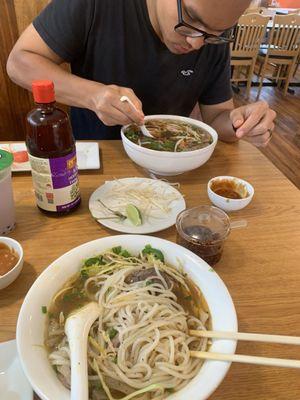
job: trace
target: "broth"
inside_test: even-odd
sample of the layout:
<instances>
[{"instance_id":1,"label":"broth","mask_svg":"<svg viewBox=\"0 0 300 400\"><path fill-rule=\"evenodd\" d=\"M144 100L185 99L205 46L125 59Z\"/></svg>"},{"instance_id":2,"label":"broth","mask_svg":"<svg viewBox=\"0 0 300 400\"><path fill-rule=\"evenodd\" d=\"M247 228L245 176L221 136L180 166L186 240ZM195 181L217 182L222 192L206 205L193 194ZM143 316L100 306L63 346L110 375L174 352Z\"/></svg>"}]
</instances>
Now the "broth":
<instances>
[{"instance_id":1,"label":"broth","mask_svg":"<svg viewBox=\"0 0 300 400\"><path fill-rule=\"evenodd\" d=\"M14 249L9 248L6 244L0 242L0 276L2 276L9 272L10 270L14 268L17 263L19 258L17 253L16 253Z\"/></svg>"},{"instance_id":2,"label":"broth","mask_svg":"<svg viewBox=\"0 0 300 400\"><path fill-rule=\"evenodd\" d=\"M213 141L212 136L205 130L193 124L175 120L154 119L146 122L145 125L148 130L154 138L144 136L138 125L132 124L126 129L125 136L131 141L143 147L159 151L182 152L196 150L209 146Z\"/></svg>"}]
</instances>

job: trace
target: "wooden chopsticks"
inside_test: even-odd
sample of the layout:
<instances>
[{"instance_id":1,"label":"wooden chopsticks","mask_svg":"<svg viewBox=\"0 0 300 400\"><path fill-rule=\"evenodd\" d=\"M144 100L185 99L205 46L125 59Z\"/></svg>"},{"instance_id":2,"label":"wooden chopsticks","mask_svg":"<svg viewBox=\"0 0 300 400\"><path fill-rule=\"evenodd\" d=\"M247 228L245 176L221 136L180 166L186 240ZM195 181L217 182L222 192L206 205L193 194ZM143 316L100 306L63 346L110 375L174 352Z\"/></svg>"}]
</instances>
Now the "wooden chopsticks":
<instances>
[{"instance_id":1,"label":"wooden chopsticks","mask_svg":"<svg viewBox=\"0 0 300 400\"><path fill-rule=\"evenodd\" d=\"M262 357L243 355L219 353L198 351L190 351L191 356L204 359L245 363L281 367L300 368L300 361L296 360ZM211 331L190 330L189 332L191 336L224 339L243 340L250 341L274 343L287 344L300 345L300 337L278 335L274 335L250 333Z\"/></svg>"}]
</instances>

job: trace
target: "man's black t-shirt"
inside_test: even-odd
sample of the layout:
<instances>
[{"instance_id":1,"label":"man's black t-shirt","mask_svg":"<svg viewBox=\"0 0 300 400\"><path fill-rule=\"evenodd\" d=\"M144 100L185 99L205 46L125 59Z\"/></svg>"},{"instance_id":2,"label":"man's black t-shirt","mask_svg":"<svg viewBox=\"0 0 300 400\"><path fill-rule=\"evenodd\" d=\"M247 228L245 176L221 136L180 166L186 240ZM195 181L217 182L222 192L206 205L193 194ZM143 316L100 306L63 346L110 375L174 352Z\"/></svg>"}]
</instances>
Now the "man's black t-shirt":
<instances>
[{"instance_id":1,"label":"man's black t-shirt","mask_svg":"<svg viewBox=\"0 0 300 400\"><path fill-rule=\"evenodd\" d=\"M196 51L182 55L172 54L159 38L153 28L149 17L146 0L53 0L33 22L34 27L45 42L55 53L71 64L72 73L81 77L107 84L112 84L131 88L142 102L145 115L156 114L170 114L188 116L197 102L208 105L221 103L231 98L230 77L230 61L228 45L207 45ZM91 110L71 107L71 118L74 134L77 139L112 139L120 137L120 127L106 127Z\"/></svg>"}]
</instances>

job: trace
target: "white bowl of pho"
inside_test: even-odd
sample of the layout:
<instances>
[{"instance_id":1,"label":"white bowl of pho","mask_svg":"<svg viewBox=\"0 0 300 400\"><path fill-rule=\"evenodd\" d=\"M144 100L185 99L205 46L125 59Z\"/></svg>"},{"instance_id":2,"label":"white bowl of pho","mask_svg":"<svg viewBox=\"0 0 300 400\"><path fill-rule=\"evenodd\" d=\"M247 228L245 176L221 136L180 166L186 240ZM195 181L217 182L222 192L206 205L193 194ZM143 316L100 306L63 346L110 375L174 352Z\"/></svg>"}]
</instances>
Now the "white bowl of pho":
<instances>
[{"instance_id":1,"label":"white bowl of pho","mask_svg":"<svg viewBox=\"0 0 300 400\"><path fill-rule=\"evenodd\" d=\"M123 126L121 130L121 135L124 148L128 156L137 164L155 174L167 176L176 175L195 169L199 167L209 160L212 154L216 145L218 138L216 131L211 127L200 121L185 117L170 115L155 115L145 117L145 126L154 138L145 137L137 125L133 124Z\"/></svg>"},{"instance_id":2,"label":"white bowl of pho","mask_svg":"<svg viewBox=\"0 0 300 400\"><path fill-rule=\"evenodd\" d=\"M235 352L236 342L231 340L211 340L189 336L189 329L209 329L229 331L237 331L237 322L235 310L231 297L223 282L212 268L189 250L163 239L140 235L119 235L94 240L73 249L56 260L39 276L29 291L22 305L17 324L17 345L23 368L34 390L42 400L70 400L70 359L68 343L64 330L67 317L91 302L97 302L101 309L100 317L95 320L89 332L87 342L89 399L133 399L146 400L157 399L180 400L184 398L207 399L222 381L230 367L230 363L217 361L203 361L189 356L192 349L231 353Z\"/></svg>"}]
</instances>

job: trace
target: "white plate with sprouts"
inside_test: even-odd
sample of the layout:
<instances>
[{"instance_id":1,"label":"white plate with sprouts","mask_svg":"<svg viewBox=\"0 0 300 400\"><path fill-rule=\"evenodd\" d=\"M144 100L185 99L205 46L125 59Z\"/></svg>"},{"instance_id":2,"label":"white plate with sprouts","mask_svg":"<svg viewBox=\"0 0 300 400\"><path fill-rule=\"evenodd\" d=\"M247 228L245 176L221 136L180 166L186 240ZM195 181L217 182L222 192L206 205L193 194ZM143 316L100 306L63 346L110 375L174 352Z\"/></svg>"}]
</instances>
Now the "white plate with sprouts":
<instances>
[{"instance_id":1,"label":"white plate with sprouts","mask_svg":"<svg viewBox=\"0 0 300 400\"><path fill-rule=\"evenodd\" d=\"M108 181L97 189L91 196L89 200L89 208L92 215L98 222L104 226L113 230L125 233L145 234L157 232L170 227L175 224L177 215L186 208L185 200L180 192L168 183L163 181L146 178L133 177L133 178L116 179L112 181ZM105 207L126 216L126 208L128 204L131 204L139 210L141 217L141 224L137 226L133 224L129 218L123 219L119 218Z\"/></svg>"}]
</instances>

